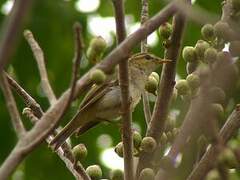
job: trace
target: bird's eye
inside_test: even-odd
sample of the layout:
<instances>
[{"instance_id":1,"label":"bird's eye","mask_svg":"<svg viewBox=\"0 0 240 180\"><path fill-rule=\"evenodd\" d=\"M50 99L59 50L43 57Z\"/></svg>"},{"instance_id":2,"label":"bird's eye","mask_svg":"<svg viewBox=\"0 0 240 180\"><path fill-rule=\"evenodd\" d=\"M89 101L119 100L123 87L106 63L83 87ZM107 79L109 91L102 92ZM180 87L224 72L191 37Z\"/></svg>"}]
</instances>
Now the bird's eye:
<instances>
[{"instance_id":1,"label":"bird's eye","mask_svg":"<svg viewBox=\"0 0 240 180\"><path fill-rule=\"evenodd\" d=\"M147 60L151 60L152 59L150 55L146 55L145 57Z\"/></svg>"}]
</instances>

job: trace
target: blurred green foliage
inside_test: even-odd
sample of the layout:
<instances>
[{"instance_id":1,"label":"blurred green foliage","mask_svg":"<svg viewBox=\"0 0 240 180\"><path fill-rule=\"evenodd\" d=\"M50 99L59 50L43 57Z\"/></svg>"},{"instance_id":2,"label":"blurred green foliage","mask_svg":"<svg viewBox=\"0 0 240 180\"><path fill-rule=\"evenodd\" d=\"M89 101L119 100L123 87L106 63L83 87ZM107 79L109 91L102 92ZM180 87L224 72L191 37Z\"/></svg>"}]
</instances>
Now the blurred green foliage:
<instances>
[{"instance_id":1,"label":"blurred green foliage","mask_svg":"<svg viewBox=\"0 0 240 180\"><path fill-rule=\"evenodd\" d=\"M92 13L80 13L75 8L75 0L63 1L65 0L42 0L36 2L26 24L26 28L30 29L44 51L49 78L55 93L59 97L64 90L68 87L70 81L73 53L74 55L74 46L72 26L75 21L79 21L82 25L83 29L83 34L86 46L87 46L92 35L88 32L87 25L87 16L94 14L98 14L104 17L113 16L113 12L111 0L101 0L100 6L96 12ZM63 179L74 179L65 167L64 164L44 143L32 153L28 157L24 162L24 176L26 180ZM39 83L39 75L37 67L31 51L25 40L21 37L18 46L14 55L11 61L14 69L17 80L38 102L45 111L49 105L45 97L41 96L41 89ZM114 146L120 141L120 130L115 125L107 124L102 124L89 131L78 139L73 139L74 143L80 142L86 144L89 155L83 162L84 167L94 164L101 164L99 157L100 149L96 143L96 138L101 134L108 134L112 136ZM17 140L5 104L2 93L0 93L0 139L1 143L0 154L0 164L2 163L16 143ZM200 38L200 26L192 22L188 22L183 43L185 45L194 45L196 41ZM141 2L140 0L125 1L126 13L133 15L135 21L139 21ZM217 0L211 1L197 0L197 4L213 13L221 15L221 1ZM133 115L134 122L138 123L142 129L142 135L145 131L145 126L142 106L140 103ZM153 0L150 3L150 15L152 16L164 7L163 1ZM149 50L162 58L163 56L163 50L161 39L158 44ZM186 77L185 62L180 58L177 69L179 76ZM77 105L74 105L61 123L64 124L73 116L77 109ZM20 112L24 107L24 105L19 97L15 96L17 101ZM30 121L23 117L26 127L31 128ZM102 166L104 171L104 177L109 177L107 169ZM4 15L0 13L0 21L3 22ZM89 67L85 69L81 69L81 74L85 73ZM0 8L5 1L6 0L0 0ZM112 46L109 51L114 48Z\"/></svg>"}]
</instances>

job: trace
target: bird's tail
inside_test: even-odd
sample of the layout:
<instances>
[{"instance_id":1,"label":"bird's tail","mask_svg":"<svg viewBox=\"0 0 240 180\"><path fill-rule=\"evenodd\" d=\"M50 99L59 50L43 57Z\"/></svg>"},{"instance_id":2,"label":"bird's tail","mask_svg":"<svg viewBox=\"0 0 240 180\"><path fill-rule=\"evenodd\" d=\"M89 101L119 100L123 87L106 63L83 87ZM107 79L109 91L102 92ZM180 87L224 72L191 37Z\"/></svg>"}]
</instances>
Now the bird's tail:
<instances>
[{"instance_id":1,"label":"bird's tail","mask_svg":"<svg viewBox=\"0 0 240 180\"><path fill-rule=\"evenodd\" d=\"M60 132L60 133L55 136L52 140L49 145L53 147L54 150L57 150L66 140L69 137L80 127L84 124L84 115L85 113L78 112L73 118Z\"/></svg>"}]
</instances>

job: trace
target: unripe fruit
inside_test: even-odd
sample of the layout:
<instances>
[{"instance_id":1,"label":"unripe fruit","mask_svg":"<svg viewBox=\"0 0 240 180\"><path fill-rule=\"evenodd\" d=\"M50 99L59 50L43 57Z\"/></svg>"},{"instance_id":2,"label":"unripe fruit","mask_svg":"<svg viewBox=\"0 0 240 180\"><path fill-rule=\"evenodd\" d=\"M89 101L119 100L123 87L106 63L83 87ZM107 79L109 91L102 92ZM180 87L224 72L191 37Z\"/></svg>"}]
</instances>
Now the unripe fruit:
<instances>
[{"instance_id":1,"label":"unripe fruit","mask_svg":"<svg viewBox=\"0 0 240 180\"><path fill-rule=\"evenodd\" d=\"M86 158L88 152L86 146L83 144L79 144L75 146L72 150L73 154L75 158L75 160L80 161Z\"/></svg>"},{"instance_id":2,"label":"unripe fruit","mask_svg":"<svg viewBox=\"0 0 240 180\"><path fill-rule=\"evenodd\" d=\"M207 41L200 40L196 43L195 47L195 51L197 55L197 57L201 59L202 60L204 56L204 54L207 48L208 49L210 47L209 43L205 42Z\"/></svg>"},{"instance_id":3,"label":"unripe fruit","mask_svg":"<svg viewBox=\"0 0 240 180\"><path fill-rule=\"evenodd\" d=\"M233 41L230 43L229 50L232 56L237 57L235 56L240 56L240 41Z\"/></svg>"},{"instance_id":4,"label":"unripe fruit","mask_svg":"<svg viewBox=\"0 0 240 180\"><path fill-rule=\"evenodd\" d=\"M90 43L90 47L94 49L97 53L100 53L104 51L107 46L107 44L105 40L105 39L100 36L96 36L98 37L93 38Z\"/></svg>"},{"instance_id":5,"label":"unripe fruit","mask_svg":"<svg viewBox=\"0 0 240 180\"><path fill-rule=\"evenodd\" d=\"M214 169L214 170L209 171L209 172L206 177L206 180L217 180L221 179L221 178L218 171Z\"/></svg>"},{"instance_id":6,"label":"unripe fruit","mask_svg":"<svg viewBox=\"0 0 240 180\"><path fill-rule=\"evenodd\" d=\"M107 44L105 40L100 36L96 36L98 37L93 38L91 41L87 51L87 57L91 63L95 64L96 63L100 60L103 53L107 46Z\"/></svg>"},{"instance_id":7,"label":"unripe fruit","mask_svg":"<svg viewBox=\"0 0 240 180\"><path fill-rule=\"evenodd\" d=\"M142 139L142 137L140 133L136 131L134 131L133 134L133 143L135 148L138 149L140 147Z\"/></svg>"},{"instance_id":8,"label":"unripe fruit","mask_svg":"<svg viewBox=\"0 0 240 180\"><path fill-rule=\"evenodd\" d=\"M182 53L183 59L188 62L196 62L197 58L195 48L190 46L185 46Z\"/></svg>"},{"instance_id":9,"label":"unripe fruit","mask_svg":"<svg viewBox=\"0 0 240 180\"><path fill-rule=\"evenodd\" d=\"M116 153L116 155L117 153L119 157L123 157L123 143L121 142L119 142L116 146L114 150Z\"/></svg>"},{"instance_id":10,"label":"unripe fruit","mask_svg":"<svg viewBox=\"0 0 240 180\"><path fill-rule=\"evenodd\" d=\"M111 175L111 180L124 180L124 176L123 171L119 169L114 169L116 170L112 170Z\"/></svg>"},{"instance_id":11,"label":"unripe fruit","mask_svg":"<svg viewBox=\"0 0 240 180\"><path fill-rule=\"evenodd\" d=\"M207 49L204 54L204 58L205 62L207 62L211 64L216 61L217 57L217 50L215 48L211 48L211 47Z\"/></svg>"},{"instance_id":12,"label":"unripe fruit","mask_svg":"<svg viewBox=\"0 0 240 180\"><path fill-rule=\"evenodd\" d=\"M228 24L228 23L220 21L218 22L214 25L214 31L215 35L219 38L221 38L228 41L230 38L231 40L231 31L232 31L229 25Z\"/></svg>"},{"instance_id":13,"label":"unripe fruit","mask_svg":"<svg viewBox=\"0 0 240 180\"><path fill-rule=\"evenodd\" d=\"M172 32L172 25L169 23L165 23L161 25L159 29L160 36L164 37L163 38L163 39L167 39L171 36Z\"/></svg>"},{"instance_id":14,"label":"unripe fruit","mask_svg":"<svg viewBox=\"0 0 240 180\"><path fill-rule=\"evenodd\" d=\"M165 170L170 170L174 168L173 163L170 157L166 156L163 156L161 160L160 161L160 167L164 169Z\"/></svg>"},{"instance_id":15,"label":"unripe fruit","mask_svg":"<svg viewBox=\"0 0 240 180\"><path fill-rule=\"evenodd\" d=\"M224 115L224 109L222 105L217 103L213 103L215 104L211 104L211 107L213 112L216 116L217 118L222 119Z\"/></svg>"},{"instance_id":16,"label":"unripe fruit","mask_svg":"<svg viewBox=\"0 0 240 180\"><path fill-rule=\"evenodd\" d=\"M218 158L218 162L222 164L227 166L228 168L233 169L231 168L236 168L237 166L237 162L234 154L231 149L227 148L225 148L221 153Z\"/></svg>"},{"instance_id":17,"label":"unripe fruit","mask_svg":"<svg viewBox=\"0 0 240 180\"><path fill-rule=\"evenodd\" d=\"M209 96L211 99L213 103L218 103L223 104L225 100L226 96L224 91L220 88L218 87L212 87L209 91Z\"/></svg>"},{"instance_id":18,"label":"unripe fruit","mask_svg":"<svg viewBox=\"0 0 240 180\"><path fill-rule=\"evenodd\" d=\"M87 166L86 173L90 176L91 180L97 180L101 179L102 175L102 171L100 167L101 166L96 165L92 165L88 167Z\"/></svg>"},{"instance_id":19,"label":"unripe fruit","mask_svg":"<svg viewBox=\"0 0 240 180\"><path fill-rule=\"evenodd\" d=\"M100 69L96 69L91 72L90 73L90 78L92 82L98 85L99 85L105 82L106 78L106 77L105 73L101 70Z\"/></svg>"},{"instance_id":20,"label":"unripe fruit","mask_svg":"<svg viewBox=\"0 0 240 180\"><path fill-rule=\"evenodd\" d=\"M201 32L201 33L204 39L210 41L214 40L215 38L214 29L213 25L209 24L206 24L202 27Z\"/></svg>"},{"instance_id":21,"label":"unripe fruit","mask_svg":"<svg viewBox=\"0 0 240 180\"><path fill-rule=\"evenodd\" d=\"M150 76L149 75L147 82L146 81L145 87L146 91L150 92L148 93L156 94L157 86L158 88L158 83L156 79L154 78L156 77Z\"/></svg>"},{"instance_id":22,"label":"unripe fruit","mask_svg":"<svg viewBox=\"0 0 240 180\"><path fill-rule=\"evenodd\" d=\"M140 173L139 178L139 180L154 180L155 174L153 170L149 168L147 168L143 169Z\"/></svg>"},{"instance_id":23,"label":"unripe fruit","mask_svg":"<svg viewBox=\"0 0 240 180\"><path fill-rule=\"evenodd\" d=\"M154 138L150 137L144 137L142 140L140 148L145 152L148 153L150 153L154 151L157 145L157 144Z\"/></svg>"},{"instance_id":24,"label":"unripe fruit","mask_svg":"<svg viewBox=\"0 0 240 180\"><path fill-rule=\"evenodd\" d=\"M157 80L157 81L158 83L160 78L158 73L154 72L153 72L149 75L153 77Z\"/></svg>"},{"instance_id":25,"label":"unripe fruit","mask_svg":"<svg viewBox=\"0 0 240 180\"><path fill-rule=\"evenodd\" d=\"M200 86L200 79L198 75L194 74L189 74L186 79L187 82L189 86L192 90L194 90Z\"/></svg>"},{"instance_id":26,"label":"unripe fruit","mask_svg":"<svg viewBox=\"0 0 240 180\"><path fill-rule=\"evenodd\" d=\"M198 64L198 62L188 62L186 68L187 74L190 74L194 72L197 68Z\"/></svg>"},{"instance_id":27,"label":"unripe fruit","mask_svg":"<svg viewBox=\"0 0 240 180\"><path fill-rule=\"evenodd\" d=\"M183 79L181 80L180 80L176 83L175 87L178 91L178 94L181 95L187 95L189 92L190 88L187 81Z\"/></svg>"},{"instance_id":28,"label":"unripe fruit","mask_svg":"<svg viewBox=\"0 0 240 180\"><path fill-rule=\"evenodd\" d=\"M168 140L167 136L165 132L164 131L160 139L160 143L161 145L165 145L166 144Z\"/></svg>"}]
</instances>

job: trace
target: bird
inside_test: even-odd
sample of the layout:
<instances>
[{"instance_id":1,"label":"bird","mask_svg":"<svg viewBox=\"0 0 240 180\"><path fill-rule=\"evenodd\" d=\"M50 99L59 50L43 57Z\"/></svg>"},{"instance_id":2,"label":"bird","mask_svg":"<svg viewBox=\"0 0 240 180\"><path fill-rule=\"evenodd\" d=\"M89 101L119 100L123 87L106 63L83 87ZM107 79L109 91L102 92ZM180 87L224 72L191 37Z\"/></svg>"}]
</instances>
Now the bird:
<instances>
[{"instance_id":1,"label":"bird","mask_svg":"<svg viewBox=\"0 0 240 180\"><path fill-rule=\"evenodd\" d=\"M50 143L54 150L58 149L66 140L69 137L74 133L78 135L82 134L99 123L106 121L110 122L117 118L121 116L121 90L119 84L117 77L111 81L104 83L101 85L96 85L94 84L90 90L86 95L80 105L77 113L67 125L54 137ZM133 112L136 106L139 102L142 94L145 90L145 84L147 83L148 77L154 70L162 64L165 63L171 62L171 60L165 60L158 57L152 54L148 53L136 53L129 58L129 85L130 107L130 111Z\"/></svg>"}]
</instances>

